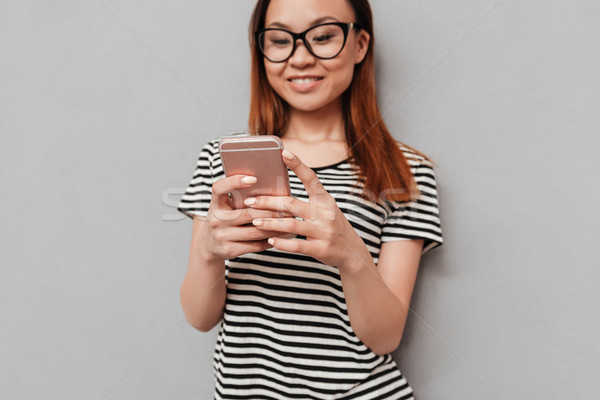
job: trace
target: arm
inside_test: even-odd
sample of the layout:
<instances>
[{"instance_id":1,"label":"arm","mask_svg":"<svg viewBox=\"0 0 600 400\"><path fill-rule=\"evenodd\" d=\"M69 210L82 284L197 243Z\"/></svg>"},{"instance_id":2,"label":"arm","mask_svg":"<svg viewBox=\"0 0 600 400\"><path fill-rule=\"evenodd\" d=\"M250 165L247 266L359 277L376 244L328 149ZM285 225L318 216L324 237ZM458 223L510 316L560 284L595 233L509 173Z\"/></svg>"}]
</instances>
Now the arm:
<instances>
[{"instance_id":1,"label":"arm","mask_svg":"<svg viewBox=\"0 0 600 400\"><path fill-rule=\"evenodd\" d=\"M423 239L386 242L382 244L379 260L376 267L366 247L349 251L349 258L344 265L339 268L349 316L353 329L362 342L375 353L380 355L389 353L395 350L400 343L408 314L410 303L419 265L423 243Z\"/></svg>"},{"instance_id":2,"label":"arm","mask_svg":"<svg viewBox=\"0 0 600 400\"><path fill-rule=\"evenodd\" d=\"M203 229L207 223L196 216L193 223L192 241L187 272L180 289L180 298L187 322L192 326L203 332L207 332L211 329L222 319L225 302L226 289L225 284L225 264L223 259L210 257L210 253L202 249L203 239L207 236Z\"/></svg>"},{"instance_id":3,"label":"arm","mask_svg":"<svg viewBox=\"0 0 600 400\"><path fill-rule=\"evenodd\" d=\"M206 219L194 217L192 240L187 273L181 285L180 294L181 303L188 323L200 331L206 332L213 328L223 317L226 296L225 273L225 260L234 258L246 253L262 251L272 246L265 240L278 232L264 231L248 225L255 216L273 216L273 212L265 211L234 210L228 195L229 192L253 185L257 179L245 181L242 176L232 176L218 180L212 186L212 195Z\"/></svg>"}]
</instances>

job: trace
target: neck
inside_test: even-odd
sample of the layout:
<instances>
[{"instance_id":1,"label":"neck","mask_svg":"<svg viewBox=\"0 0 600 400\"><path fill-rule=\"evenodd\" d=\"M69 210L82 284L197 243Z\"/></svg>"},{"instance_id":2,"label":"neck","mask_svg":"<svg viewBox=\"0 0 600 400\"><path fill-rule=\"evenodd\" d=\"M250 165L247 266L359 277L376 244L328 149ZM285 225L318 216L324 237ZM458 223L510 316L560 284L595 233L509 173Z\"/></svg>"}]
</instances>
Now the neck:
<instances>
[{"instance_id":1,"label":"neck","mask_svg":"<svg viewBox=\"0 0 600 400\"><path fill-rule=\"evenodd\" d=\"M326 106L314 111L304 111L291 108L289 123L284 133L283 137L287 139L298 139L307 142L334 141L346 141L345 130L345 125L342 110L341 98Z\"/></svg>"}]
</instances>

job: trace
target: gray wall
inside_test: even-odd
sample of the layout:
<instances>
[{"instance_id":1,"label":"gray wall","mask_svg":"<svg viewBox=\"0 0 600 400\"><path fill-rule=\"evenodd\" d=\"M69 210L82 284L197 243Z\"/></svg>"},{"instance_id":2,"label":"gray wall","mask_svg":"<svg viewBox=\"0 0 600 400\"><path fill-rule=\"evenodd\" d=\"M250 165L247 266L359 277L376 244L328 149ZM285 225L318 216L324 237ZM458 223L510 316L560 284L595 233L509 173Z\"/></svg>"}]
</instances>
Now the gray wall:
<instances>
[{"instance_id":1,"label":"gray wall","mask_svg":"<svg viewBox=\"0 0 600 400\"><path fill-rule=\"evenodd\" d=\"M212 392L212 351L216 333L200 334L183 321L178 290L187 266L191 224L173 210L191 177L200 147L210 138L245 127L249 93L246 29L253 2L246 0L215 1L67 0L59 1L0 1L0 163L2 222L0 285L0 396L4 399L208 399ZM445 245L424 257L404 338L395 356L420 399L599 399L600 389L593 381L600 373L599 327L600 299L593 285L599 281L598 150L600 71L600 3L594 0L416 1L373 0L378 39L379 96L386 120L396 137L428 153L436 161Z\"/></svg>"}]
</instances>

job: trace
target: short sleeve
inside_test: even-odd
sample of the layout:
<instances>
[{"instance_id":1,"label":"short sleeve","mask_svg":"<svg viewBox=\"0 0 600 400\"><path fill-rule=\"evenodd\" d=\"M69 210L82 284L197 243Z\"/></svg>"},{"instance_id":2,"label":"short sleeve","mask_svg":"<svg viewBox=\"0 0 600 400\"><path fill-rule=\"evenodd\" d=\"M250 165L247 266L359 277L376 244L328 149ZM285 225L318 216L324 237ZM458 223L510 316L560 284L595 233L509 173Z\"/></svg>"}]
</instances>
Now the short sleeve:
<instances>
[{"instance_id":1,"label":"short sleeve","mask_svg":"<svg viewBox=\"0 0 600 400\"><path fill-rule=\"evenodd\" d=\"M214 181L213 169L214 149L211 141L201 149L193 176L189 184L178 205L177 210L189 217L199 216L205 218L207 214L212 195L212 185Z\"/></svg>"},{"instance_id":2,"label":"short sleeve","mask_svg":"<svg viewBox=\"0 0 600 400\"><path fill-rule=\"evenodd\" d=\"M386 202L389 208L389 212L382 229L382 242L387 242L406 239L424 239L422 255L430 250L441 245L443 241L439 212L438 197L434 170L430 163L420 156L412 157L406 154L412 172L420 192L416 200L404 202Z\"/></svg>"}]
</instances>

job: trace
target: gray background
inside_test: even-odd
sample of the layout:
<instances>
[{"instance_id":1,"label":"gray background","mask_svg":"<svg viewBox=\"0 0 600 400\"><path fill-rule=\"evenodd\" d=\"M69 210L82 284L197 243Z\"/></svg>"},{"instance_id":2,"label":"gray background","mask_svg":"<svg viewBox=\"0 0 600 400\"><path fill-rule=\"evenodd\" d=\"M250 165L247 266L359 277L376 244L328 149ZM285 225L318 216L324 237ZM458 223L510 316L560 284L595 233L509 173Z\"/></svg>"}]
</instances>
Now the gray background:
<instances>
[{"instance_id":1,"label":"gray background","mask_svg":"<svg viewBox=\"0 0 600 400\"><path fill-rule=\"evenodd\" d=\"M246 127L249 86L249 73L246 28L254 1L63 0L58 2L0 0L0 164L2 220L0 287L0 396L4 399L209 399L212 392L212 352L216 330L204 335L185 324L179 301L179 287L186 270L192 224L173 209L190 180L200 148L208 139ZM380 106L395 137L429 154L436 161L445 245L424 257L403 342L394 356L420 399L599 399L600 389L594 381L600 373L599 331L600 299L594 286L599 281L598 154L600 72L600 4L597 0L411 1L374 0Z\"/></svg>"}]
</instances>

